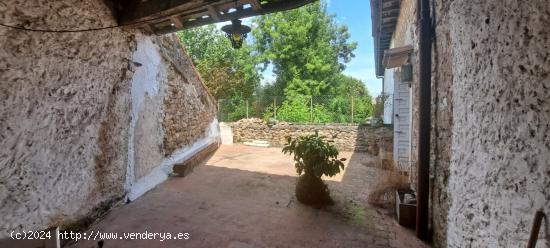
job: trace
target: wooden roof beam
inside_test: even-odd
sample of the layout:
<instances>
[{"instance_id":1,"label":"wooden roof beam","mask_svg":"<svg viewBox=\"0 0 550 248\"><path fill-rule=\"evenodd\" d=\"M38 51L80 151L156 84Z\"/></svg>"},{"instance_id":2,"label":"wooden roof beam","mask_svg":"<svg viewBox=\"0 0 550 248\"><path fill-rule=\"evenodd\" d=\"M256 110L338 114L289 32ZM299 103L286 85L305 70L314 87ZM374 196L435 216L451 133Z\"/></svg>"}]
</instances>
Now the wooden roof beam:
<instances>
[{"instance_id":1,"label":"wooden roof beam","mask_svg":"<svg viewBox=\"0 0 550 248\"><path fill-rule=\"evenodd\" d=\"M175 27L178 29L182 29L184 27L180 19L176 16L172 16L171 18L170 16L170 19Z\"/></svg>"},{"instance_id":2,"label":"wooden roof beam","mask_svg":"<svg viewBox=\"0 0 550 248\"><path fill-rule=\"evenodd\" d=\"M243 5L237 5L236 11L229 13L225 11L231 8L235 8L233 4L224 3L223 5L217 5L214 3L202 8L197 8L191 11L177 15L182 23L182 28L175 27L169 24L174 22L170 19L170 23L167 23L165 19L161 19L157 21L152 25L155 30L155 33L160 34L174 32L183 29L195 27L220 22L229 21L235 19L239 19L247 17L260 15L297 8L309 3L316 1L317 0L283 0L276 2L269 2L261 6L260 10L255 10L252 4L250 8L242 8ZM238 3L250 4L250 0L242 0ZM205 16L209 16L209 18L202 18ZM220 15L214 15L214 13L218 13ZM225 9L221 7L225 5ZM224 14L220 14L223 10Z\"/></svg>"},{"instance_id":3,"label":"wooden roof beam","mask_svg":"<svg viewBox=\"0 0 550 248\"><path fill-rule=\"evenodd\" d=\"M179 14L178 12L182 12L185 10L189 10L201 7L204 3L204 0L173 0L169 1L161 0L151 0L143 2L136 0L137 4L131 9L126 10L121 13L120 20L121 24L125 24L130 23L137 21L152 19L167 16Z\"/></svg>"},{"instance_id":4,"label":"wooden roof beam","mask_svg":"<svg viewBox=\"0 0 550 248\"><path fill-rule=\"evenodd\" d=\"M212 6L214 5L209 5L207 8L210 16L213 20L217 22L221 20L220 14L216 7Z\"/></svg>"},{"instance_id":5,"label":"wooden roof beam","mask_svg":"<svg viewBox=\"0 0 550 248\"><path fill-rule=\"evenodd\" d=\"M253 9L257 11L261 9L261 2L260 4L259 0L251 0L250 3L251 4Z\"/></svg>"},{"instance_id":6,"label":"wooden roof beam","mask_svg":"<svg viewBox=\"0 0 550 248\"><path fill-rule=\"evenodd\" d=\"M399 8L400 2L400 0L383 0L381 4L382 8L382 10L387 9L385 8L390 8L395 7Z\"/></svg>"},{"instance_id":7,"label":"wooden roof beam","mask_svg":"<svg viewBox=\"0 0 550 248\"><path fill-rule=\"evenodd\" d=\"M258 0L169 0L150 0L143 2L139 0L133 0L127 9L120 14L119 21L120 24L128 24L136 22L149 20L151 25L160 24L164 33L171 29L165 27L163 23L167 20L178 26L176 31L180 29L237 19L293 9L316 1L318 0L288 0L270 1L263 4ZM181 26L173 19L174 15L183 25ZM226 11L233 8L237 10L230 13ZM244 9L245 4L251 6ZM188 23L188 19L196 19ZM207 15L211 18L202 18Z\"/></svg>"}]
</instances>

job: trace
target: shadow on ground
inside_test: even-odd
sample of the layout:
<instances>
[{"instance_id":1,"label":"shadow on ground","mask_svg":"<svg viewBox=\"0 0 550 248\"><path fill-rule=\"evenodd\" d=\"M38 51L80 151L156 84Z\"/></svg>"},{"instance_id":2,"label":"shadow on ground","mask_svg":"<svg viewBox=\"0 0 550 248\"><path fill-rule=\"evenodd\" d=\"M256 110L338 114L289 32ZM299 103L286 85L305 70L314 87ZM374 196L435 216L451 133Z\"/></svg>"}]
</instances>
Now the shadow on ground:
<instances>
[{"instance_id":1,"label":"shadow on ground","mask_svg":"<svg viewBox=\"0 0 550 248\"><path fill-rule=\"evenodd\" d=\"M105 247L309 247L424 247L412 235L396 225L392 219L366 204L369 184L376 176L376 169L365 165L369 160L368 155L359 153L342 153L344 157L348 156L347 168L344 174L327 181L336 201L334 206L323 209L315 209L296 202L294 195L294 186L297 178L290 157L283 155L278 148L257 148L235 145L221 147L213 157L203 166L197 167L193 173L184 178L171 178L134 202L113 211L87 231L115 232L120 236L127 232L148 233L154 232L171 233L173 238L179 233L189 233L189 240L104 240ZM74 247L97 247L97 241L79 241Z\"/></svg>"}]
</instances>

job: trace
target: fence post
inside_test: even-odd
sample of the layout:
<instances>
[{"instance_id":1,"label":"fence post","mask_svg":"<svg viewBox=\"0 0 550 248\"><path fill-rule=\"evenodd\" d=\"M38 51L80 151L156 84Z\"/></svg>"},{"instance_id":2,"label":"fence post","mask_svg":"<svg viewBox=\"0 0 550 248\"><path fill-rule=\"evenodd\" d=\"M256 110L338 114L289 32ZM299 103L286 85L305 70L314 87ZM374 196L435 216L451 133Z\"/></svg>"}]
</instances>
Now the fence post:
<instances>
[{"instance_id":1,"label":"fence post","mask_svg":"<svg viewBox=\"0 0 550 248\"><path fill-rule=\"evenodd\" d=\"M274 118L276 120L277 120L276 107L276 96L274 96L273 103Z\"/></svg>"},{"instance_id":2,"label":"fence post","mask_svg":"<svg viewBox=\"0 0 550 248\"><path fill-rule=\"evenodd\" d=\"M222 99L219 99L217 102L218 119L219 121L223 121L221 117L220 102Z\"/></svg>"},{"instance_id":3,"label":"fence post","mask_svg":"<svg viewBox=\"0 0 550 248\"><path fill-rule=\"evenodd\" d=\"M248 100L247 98L245 104L246 102L246 117L248 120L249 116L248 101Z\"/></svg>"},{"instance_id":4,"label":"fence post","mask_svg":"<svg viewBox=\"0 0 550 248\"><path fill-rule=\"evenodd\" d=\"M310 123L313 123L313 96L310 96Z\"/></svg>"},{"instance_id":5,"label":"fence post","mask_svg":"<svg viewBox=\"0 0 550 248\"><path fill-rule=\"evenodd\" d=\"M351 97L351 122L353 125L353 118L354 116L353 117L354 111L354 107L353 102L354 104L353 94Z\"/></svg>"}]
</instances>

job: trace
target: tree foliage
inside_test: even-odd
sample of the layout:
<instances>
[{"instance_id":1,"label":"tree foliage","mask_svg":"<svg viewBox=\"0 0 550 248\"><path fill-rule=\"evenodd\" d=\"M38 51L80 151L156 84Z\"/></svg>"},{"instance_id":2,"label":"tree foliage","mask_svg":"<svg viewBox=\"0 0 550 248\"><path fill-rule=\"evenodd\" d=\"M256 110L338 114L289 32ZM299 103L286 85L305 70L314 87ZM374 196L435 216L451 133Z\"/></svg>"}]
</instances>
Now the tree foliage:
<instances>
[{"instance_id":1,"label":"tree foliage","mask_svg":"<svg viewBox=\"0 0 550 248\"><path fill-rule=\"evenodd\" d=\"M258 64L257 59L253 56L251 47L245 44L241 49L233 49L230 42L221 31L217 29L214 25L212 25L181 31L177 34L181 41L188 51L200 75L214 97L217 99L227 98L236 96L245 97L251 96L255 88L259 85L261 77L256 65Z\"/></svg>"},{"instance_id":2,"label":"tree foliage","mask_svg":"<svg viewBox=\"0 0 550 248\"><path fill-rule=\"evenodd\" d=\"M337 82L335 77L341 73L345 66L354 56L353 51L358 44L348 42L350 35L346 26L337 25L334 20L334 16L327 13L325 4L317 2L295 10L257 17L254 22L256 27L252 33L255 41L254 46L264 64L264 70L267 64L272 63L276 77L275 88L278 95L292 96L297 95L318 95L327 94Z\"/></svg>"},{"instance_id":3,"label":"tree foliage","mask_svg":"<svg viewBox=\"0 0 550 248\"><path fill-rule=\"evenodd\" d=\"M350 112L353 108L354 118L353 122L361 122L367 119L367 117L371 116L373 112L373 100L364 85L360 80L344 75L338 75L337 79L338 81L337 86L332 89L334 97L328 105L330 112L333 117L331 122L340 123L352 122Z\"/></svg>"},{"instance_id":4,"label":"tree foliage","mask_svg":"<svg viewBox=\"0 0 550 248\"><path fill-rule=\"evenodd\" d=\"M281 106L277 108L277 119L295 123L305 123L309 122L318 123L323 123L332 122L332 117L328 109L324 105L320 104L312 104L311 100L311 96L296 95L296 96L291 97L287 100L285 100ZM268 119L272 117L273 107L268 107L268 108L264 115L264 119Z\"/></svg>"},{"instance_id":5,"label":"tree foliage","mask_svg":"<svg viewBox=\"0 0 550 248\"><path fill-rule=\"evenodd\" d=\"M198 71L213 95L218 99L232 99L222 101L230 112L223 115L231 121L246 117L246 102L251 116L272 118L275 107L277 112L277 119L292 122L324 122L347 123L352 122L351 112L353 108L355 122L363 122L374 113L373 100L362 81L343 74L343 70L353 57L357 44L351 41L347 27L336 23L335 16L327 13L326 4L321 1L296 9L252 18L252 33L241 49L233 49L229 41L222 32L212 25L179 32L178 36L189 52ZM271 84L260 85L261 73L265 71L271 63L276 80Z\"/></svg>"}]
</instances>

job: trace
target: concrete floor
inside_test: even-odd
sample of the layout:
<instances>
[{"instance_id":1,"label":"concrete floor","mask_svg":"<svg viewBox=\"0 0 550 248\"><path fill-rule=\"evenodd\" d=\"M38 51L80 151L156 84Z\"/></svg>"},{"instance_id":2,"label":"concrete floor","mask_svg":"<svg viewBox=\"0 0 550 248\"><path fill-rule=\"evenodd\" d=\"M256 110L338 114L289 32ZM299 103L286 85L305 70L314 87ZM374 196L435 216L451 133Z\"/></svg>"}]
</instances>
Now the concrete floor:
<instances>
[{"instance_id":1,"label":"concrete floor","mask_svg":"<svg viewBox=\"0 0 550 248\"><path fill-rule=\"evenodd\" d=\"M120 236L129 232L170 232L174 238L178 232L189 233L189 240L105 240L104 247L225 247L232 248L267 247L427 247L414 237L412 232L397 225L395 221L381 210L365 204L370 185L380 172L372 166L375 159L363 153L341 153L348 159L346 171L337 177L327 179L331 193L337 204L325 209L315 209L298 203L294 196L294 187L296 180L296 175L291 157L282 154L279 148L258 148L239 145L224 145L202 166L197 167L193 173L184 178L171 178L135 201L113 211L87 231L116 232ZM97 241L78 241L75 247L97 247Z\"/></svg>"}]
</instances>

